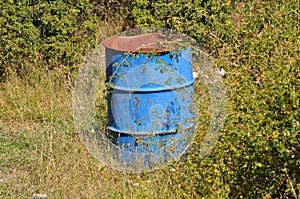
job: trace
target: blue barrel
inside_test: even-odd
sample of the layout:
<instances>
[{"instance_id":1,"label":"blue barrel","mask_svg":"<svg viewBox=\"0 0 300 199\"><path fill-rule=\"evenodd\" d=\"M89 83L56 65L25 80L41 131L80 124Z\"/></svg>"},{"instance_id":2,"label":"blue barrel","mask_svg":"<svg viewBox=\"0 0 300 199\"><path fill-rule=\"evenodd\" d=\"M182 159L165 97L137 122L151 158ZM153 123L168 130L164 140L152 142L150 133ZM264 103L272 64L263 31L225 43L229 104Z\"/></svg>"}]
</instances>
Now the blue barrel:
<instances>
[{"instance_id":1,"label":"blue barrel","mask_svg":"<svg viewBox=\"0 0 300 199\"><path fill-rule=\"evenodd\" d=\"M113 138L113 142L128 154L130 152L145 154L152 154L152 159L146 155L143 161L146 167L151 167L151 162L157 160L165 162L171 159L178 158L187 147L193 132L194 127L192 105L193 107L193 82L191 49L185 48L174 51L159 48L154 42L162 40L164 36L155 33L136 36L117 36L107 39L104 43L106 50L106 83L110 89L108 96L108 128ZM127 154L123 156L122 161L127 162L131 161Z\"/></svg>"}]
</instances>

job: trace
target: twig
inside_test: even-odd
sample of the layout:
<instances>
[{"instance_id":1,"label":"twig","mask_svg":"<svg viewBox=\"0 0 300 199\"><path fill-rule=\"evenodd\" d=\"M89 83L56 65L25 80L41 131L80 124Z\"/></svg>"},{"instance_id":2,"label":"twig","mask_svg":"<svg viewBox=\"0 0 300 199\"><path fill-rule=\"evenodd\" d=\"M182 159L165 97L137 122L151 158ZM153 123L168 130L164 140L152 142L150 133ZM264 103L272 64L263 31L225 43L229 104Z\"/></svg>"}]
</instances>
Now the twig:
<instances>
[{"instance_id":1,"label":"twig","mask_svg":"<svg viewBox=\"0 0 300 199\"><path fill-rule=\"evenodd\" d=\"M287 175L287 179L291 187L293 193L295 197L295 199L298 199L298 197L295 190L291 180L287 172L287 169L285 169L286 175Z\"/></svg>"},{"instance_id":2,"label":"twig","mask_svg":"<svg viewBox=\"0 0 300 199\"><path fill-rule=\"evenodd\" d=\"M218 40L219 41L221 41L221 43L225 43L222 39L216 36L215 34L211 33L210 33L212 37Z\"/></svg>"}]
</instances>

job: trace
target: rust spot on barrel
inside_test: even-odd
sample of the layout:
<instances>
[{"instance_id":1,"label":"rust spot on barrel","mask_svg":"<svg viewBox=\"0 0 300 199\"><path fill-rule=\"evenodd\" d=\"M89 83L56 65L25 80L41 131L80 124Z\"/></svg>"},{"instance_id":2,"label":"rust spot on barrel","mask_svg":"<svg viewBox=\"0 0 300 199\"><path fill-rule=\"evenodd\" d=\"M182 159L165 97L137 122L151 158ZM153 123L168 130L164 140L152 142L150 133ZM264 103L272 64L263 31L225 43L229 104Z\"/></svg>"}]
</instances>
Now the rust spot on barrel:
<instances>
[{"instance_id":1,"label":"rust spot on barrel","mask_svg":"<svg viewBox=\"0 0 300 199\"><path fill-rule=\"evenodd\" d=\"M139 99L138 97L135 97L136 105L137 108L139 105L140 100Z\"/></svg>"}]
</instances>

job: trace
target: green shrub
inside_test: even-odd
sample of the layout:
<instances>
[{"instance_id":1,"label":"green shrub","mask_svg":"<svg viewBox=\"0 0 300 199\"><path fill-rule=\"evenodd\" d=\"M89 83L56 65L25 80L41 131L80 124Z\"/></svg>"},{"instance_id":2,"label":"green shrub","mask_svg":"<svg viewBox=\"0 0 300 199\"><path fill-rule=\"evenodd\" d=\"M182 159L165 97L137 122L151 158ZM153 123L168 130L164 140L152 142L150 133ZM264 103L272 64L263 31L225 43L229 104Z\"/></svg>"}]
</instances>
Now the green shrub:
<instances>
[{"instance_id":1,"label":"green shrub","mask_svg":"<svg viewBox=\"0 0 300 199\"><path fill-rule=\"evenodd\" d=\"M0 40L0 75L2 78L12 72L28 71L30 67L45 67L48 69L54 69L58 68L63 69L68 73L74 71L82 60L83 56L96 45L96 35L99 22L110 16L113 16L121 12L122 6L116 7L116 5L120 4L118 0L96 1L82 0L78 1L66 0L49 1L39 0L28 0L14 1L6 1L1 5L0 18L0 27L1 31ZM114 11L110 8L114 6Z\"/></svg>"},{"instance_id":2,"label":"green shrub","mask_svg":"<svg viewBox=\"0 0 300 199\"><path fill-rule=\"evenodd\" d=\"M201 160L196 152L190 154L188 164L183 164L179 175L174 174L174 180L181 184L182 192L205 197L212 196L235 198L294 198L300 195L300 126L299 122L300 114L299 102L300 74L299 70L300 66L299 55L300 43L299 24L299 1L244 1L236 2L227 0L211 1L195 1L177 0L173 1L161 0L156 1L146 0L134 0L129 18L135 27L167 27L187 34L195 39L208 50L218 67L223 67L227 73L225 80L227 89L228 101L228 115L223 134L214 150L209 157Z\"/></svg>"}]
</instances>

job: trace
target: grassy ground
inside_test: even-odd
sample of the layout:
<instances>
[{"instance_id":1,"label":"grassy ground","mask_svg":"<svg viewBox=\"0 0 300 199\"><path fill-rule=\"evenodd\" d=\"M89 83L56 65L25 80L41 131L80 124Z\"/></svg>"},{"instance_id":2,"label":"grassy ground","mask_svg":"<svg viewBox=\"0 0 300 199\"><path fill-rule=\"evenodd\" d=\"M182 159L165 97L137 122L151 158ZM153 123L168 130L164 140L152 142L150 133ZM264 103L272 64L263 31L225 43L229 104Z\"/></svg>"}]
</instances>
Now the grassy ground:
<instances>
[{"instance_id":1,"label":"grassy ground","mask_svg":"<svg viewBox=\"0 0 300 199\"><path fill-rule=\"evenodd\" d=\"M31 198L34 193L47 194L48 198L136 198L140 196L169 197L176 193L169 193L169 187L172 183L168 177L166 171L159 171L148 176L128 175L114 171L102 165L89 155L80 141L76 136L72 136L72 128L68 129L68 124L60 128L49 124L32 124L26 124L4 125L1 130L1 143L5 143L1 147L1 163L2 167L0 175L1 180L0 189L2 198Z\"/></svg>"},{"instance_id":2,"label":"grassy ground","mask_svg":"<svg viewBox=\"0 0 300 199\"><path fill-rule=\"evenodd\" d=\"M0 163L1 167L0 174L0 194L2 198L31 198L35 194L46 194L48 198L178 198L178 196L190 195L192 190L186 192L181 189L182 184L176 181L176 168L170 167L147 174L127 174L113 170L104 166L89 154L74 131L71 110L71 103L72 93L64 83L57 81L57 71L55 74L46 72L37 71L39 79L32 82L35 77L28 77L31 81L21 80L17 77L13 77L0 87L0 108L2 112L0 119Z\"/></svg>"},{"instance_id":3,"label":"grassy ground","mask_svg":"<svg viewBox=\"0 0 300 199\"><path fill-rule=\"evenodd\" d=\"M176 166L167 168L147 174L127 174L113 170L103 165L90 155L75 132L72 119L71 106L72 92L64 82L59 81L58 72L34 71L33 75L21 80L18 76L12 77L0 87L0 108L2 112L0 119L0 163L1 167L0 174L0 195L4 198L31 198L35 194L46 194L48 198L177 198L181 196L193 194L193 190L185 191L181 189L182 185L177 179Z\"/></svg>"}]
</instances>

